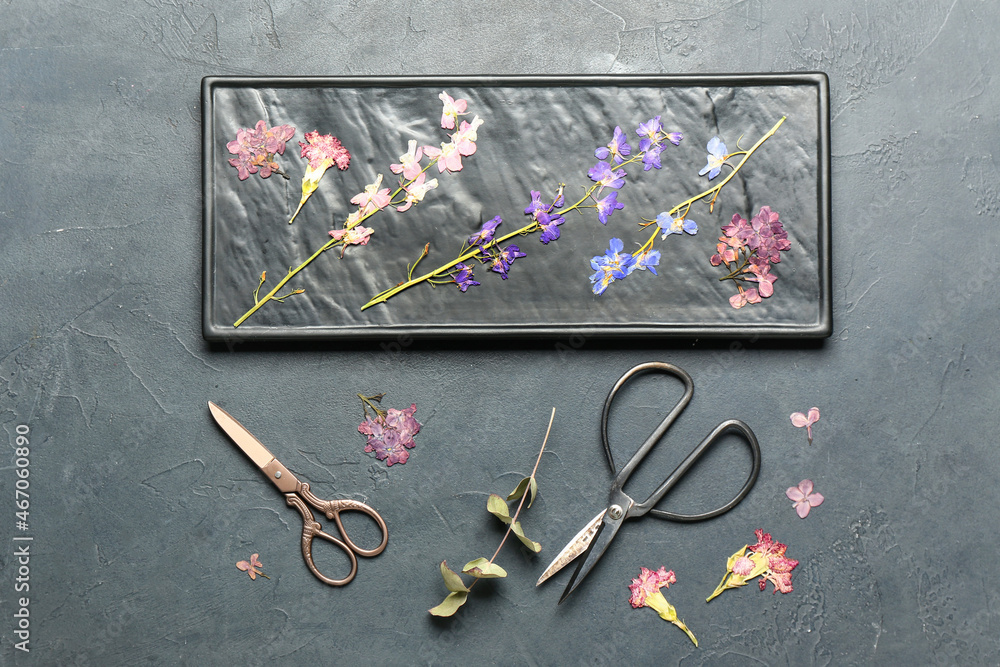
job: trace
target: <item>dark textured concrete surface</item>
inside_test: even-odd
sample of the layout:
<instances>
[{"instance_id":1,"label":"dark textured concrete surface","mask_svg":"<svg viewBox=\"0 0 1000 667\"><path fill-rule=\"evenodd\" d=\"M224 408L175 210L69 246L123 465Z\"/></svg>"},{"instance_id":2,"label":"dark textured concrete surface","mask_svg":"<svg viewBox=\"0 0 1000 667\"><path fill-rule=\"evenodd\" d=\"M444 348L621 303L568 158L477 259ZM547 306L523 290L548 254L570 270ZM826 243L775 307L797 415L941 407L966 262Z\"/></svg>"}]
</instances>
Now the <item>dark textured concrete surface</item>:
<instances>
[{"instance_id":1,"label":"dark textured concrete surface","mask_svg":"<svg viewBox=\"0 0 1000 667\"><path fill-rule=\"evenodd\" d=\"M998 96L992 84L1000 19L992 3L976 0L568 2L544 9L534 3L300 2L293 0L0 0L0 423L10 443L0 474L0 662L13 665L316 664L995 664L1000 660L1000 584L996 579L997 380ZM820 344L666 342L635 348L568 337L534 344L401 345L391 340L349 345L211 347L201 339L200 79L216 74L319 75L725 72L819 70L829 73L832 97L834 337ZM536 590L533 582L551 556L604 502L608 480L599 447L598 414L608 388L633 363L672 360L695 376L695 399L635 486L637 495L722 417L741 416L757 431L765 456L759 484L740 508L710 523L682 526L648 520L627 525L600 565L564 605L555 606L567 574ZM319 585L300 560L298 517L210 422L208 399L232 411L320 494L363 498L383 512L391 533L389 547L342 590ZM512 576L476 587L472 600L450 621L425 613L446 594L436 567L491 554L502 533L483 509L487 492L506 493L533 463L552 405L557 419L538 474L541 496L524 518L525 530L545 547L537 558L507 546L499 560ZM741 588L705 604L730 554L760 527L772 532L800 562L788 596ZM408 464L387 469L362 452L358 392L386 391L392 407L416 402L424 427ZM700 649L649 610L631 610L626 586L642 565L678 572L668 597L700 640ZM654 378L643 378L611 418L619 458L645 435L669 402ZM746 463L736 446L710 457L701 483L684 486L675 506L692 510L724 493L717 482ZM16 426L30 428L30 528L15 528ZM805 520L797 519L783 489L809 477L827 500ZM16 536L30 536L30 593L17 592ZM787 416L815 405L823 411L811 447ZM15 649L19 599L29 597L30 654ZM271 579L249 580L234 564L258 552Z\"/></svg>"}]
</instances>

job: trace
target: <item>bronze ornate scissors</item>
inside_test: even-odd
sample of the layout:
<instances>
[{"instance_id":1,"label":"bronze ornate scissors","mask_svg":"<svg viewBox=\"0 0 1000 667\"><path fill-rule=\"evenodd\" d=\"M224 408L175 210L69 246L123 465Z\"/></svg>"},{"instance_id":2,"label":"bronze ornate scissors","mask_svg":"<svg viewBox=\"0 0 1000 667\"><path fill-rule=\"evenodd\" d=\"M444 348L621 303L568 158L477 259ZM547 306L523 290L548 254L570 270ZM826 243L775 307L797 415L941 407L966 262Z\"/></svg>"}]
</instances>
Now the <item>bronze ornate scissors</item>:
<instances>
[{"instance_id":1,"label":"bronze ornate scissors","mask_svg":"<svg viewBox=\"0 0 1000 667\"><path fill-rule=\"evenodd\" d=\"M308 483L300 481L289 471L239 422L216 404L209 402L209 408L214 419L232 440L285 496L287 504L298 510L304 520L301 541L302 554L309 569L320 581L333 586L342 586L353 580L357 571L357 556L372 557L381 553L387 544L388 534L385 522L375 510L366 504L349 499L323 500L312 494ZM312 544L316 536L337 546L345 552L351 563L351 572L344 579L334 579L326 576L317 569L312 556ZM341 521L340 514L346 511L362 512L372 518L378 525L382 536L381 543L373 549L361 549L350 539ZM315 519L309 506L321 512L337 526L342 540L325 532Z\"/></svg>"},{"instance_id":2,"label":"bronze ornate scissors","mask_svg":"<svg viewBox=\"0 0 1000 667\"><path fill-rule=\"evenodd\" d=\"M758 476L761 463L760 447L754 433L744 422L734 419L723 421L698 445L644 502L638 503L623 492L623 486L644 458L665 434L677 417L686 407L693 395L693 380L683 369L665 362L648 362L634 367L624 374L613 387L605 402L601 424L602 441L612 474L616 475L612 484L607 508L598 513L563 549L541 575L536 584L542 583L581 554L585 554L558 602L565 600L602 557L625 520L650 515L671 521L690 522L713 518L731 510L749 493ZM680 480L712 444L728 431L737 431L744 436L751 450L752 460L750 474L742 488L732 500L719 508L699 514L688 515L659 510L654 507ZM611 407L618 392L631 377L653 371L666 372L684 381L685 393L661 423L617 474L608 439L608 419Z\"/></svg>"}]
</instances>

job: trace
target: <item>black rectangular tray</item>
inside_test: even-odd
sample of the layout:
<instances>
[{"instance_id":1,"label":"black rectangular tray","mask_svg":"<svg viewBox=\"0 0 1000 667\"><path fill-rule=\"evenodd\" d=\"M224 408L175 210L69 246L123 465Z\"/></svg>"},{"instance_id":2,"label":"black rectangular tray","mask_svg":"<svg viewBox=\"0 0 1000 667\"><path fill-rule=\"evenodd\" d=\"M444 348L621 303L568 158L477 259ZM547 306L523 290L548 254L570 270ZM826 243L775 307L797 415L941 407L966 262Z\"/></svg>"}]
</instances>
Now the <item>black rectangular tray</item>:
<instances>
[{"instance_id":1,"label":"black rectangular tray","mask_svg":"<svg viewBox=\"0 0 1000 667\"><path fill-rule=\"evenodd\" d=\"M203 118L204 257L203 334L207 340L315 340L352 338L492 336L542 338L573 334L599 338L732 337L742 336L820 338L831 334L829 109L827 76L819 72L755 75L254 78L206 77L202 86ZM618 199L627 205L602 226L593 210L569 214L557 240L543 246L536 235L517 240L526 257L517 259L506 281L477 263L477 286L462 294L454 284L417 286L365 311L359 310L373 295L406 279L407 269L428 242L431 248L415 276L455 259L464 239L497 214L504 219L499 232L515 230L528 222L524 212L534 189L550 199L561 182L571 203L592 183L586 173L596 163L595 148L606 145L619 125L636 147L635 127L659 115L666 130L684 132L683 142L664 151L660 171L631 167ZM406 151L408 139L435 146L450 138L440 127L441 91L468 101L468 118L481 116L476 153L464 159L462 172L437 174L441 186L405 214L386 209L365 223L376 230L367 246L328 251L290 281L286 290L305 289L283 303L269 302L236 329L232 324L254 304L253 293L262 270L269 274L261 295L322 245L355 207L348 201L381 173L387 186L397 183L389 168ZM788 118L722 191L711 213L707 204L696 203L688 217L699 224L698 235L673 235L656 244L662 255L657 276L638 270L597 297L590 288L591 258L603 254L611 237L621 238L629 251L651 234L636 225L716 183L697 173L706 163L706 142L718 134L731 150L750 147L783 116ZM772 271L778 275L773 296L738 310L727 302L736 289L710 261L721 229L736 213L749 220L765 204L779 213L792 245ZM297 128L279 162L290 177L238 179L225 144L261 119ZM330 169L292 226L285 223L298 204L305 165L296 143L312 130L336 135L353 154L349 170Z\"/></svg>"}]
</instances>

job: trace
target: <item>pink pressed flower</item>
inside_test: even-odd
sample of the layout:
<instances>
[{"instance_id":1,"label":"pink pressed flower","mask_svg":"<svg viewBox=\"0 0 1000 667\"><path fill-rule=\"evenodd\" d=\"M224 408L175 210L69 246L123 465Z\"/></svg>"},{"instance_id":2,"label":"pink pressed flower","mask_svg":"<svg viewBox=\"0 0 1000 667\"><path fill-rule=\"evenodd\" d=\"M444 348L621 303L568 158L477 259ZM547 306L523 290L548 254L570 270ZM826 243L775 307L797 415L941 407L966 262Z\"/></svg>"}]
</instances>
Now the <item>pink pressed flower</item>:
<instances>
[{"instance_id":1,"label":"pink pressed flower","mask_svg":"<svg viewBox=\"0 0 1000 667\"><path fill-rule=\"evenodd\" d=\"M429 190L434 189L438 186L438 181L436 178L425 182L425 173L420 173L413 181L410 185L403 187L407 194L403 205L397 207L397 212L402 212L407 210L414 204L421 201Z\"/></svg>"},{"instance_id":2,"label":"pink pressed flower","mask_svg":"<svg viewBox=\"0 0 1000 667\"><path fill-rule=\"evenodd\" d=\"M729 301L732 307L736 309L739 309L748 304L753 304L761 302L761 298L756 288L752 288L745 290L739 288L740 290L737 294L730 297Z\"/></svg>"},{"instance_id":3,"label":"pink pressed flower","mask_svg":"<svg viewBox=\"0 0 1000 667\"><path fill-rule=\"evenodd\" d=\"M257 568L263 565L258 558L259 554L253 553L249 561L238 561L236 564L237 568L248 573L251 579L255 580L257 574L269 579L269 577L259 570Z\"/></svg>"},{"instance_id":4,"label":"pink pressed flower","mask_svg":"<svg viewBox=\"0 0 1000 667\"><path fill-rule=\"evenodd\" d=\"M724 263L728 266L729 262L735 262L737 258L736 251L726 243L717 243L717 254L711 255L710 262L714 267ZM720 237L720 240L725 240L725 237Z\"/></svg>"},{"instance_id":5,"label":"pink pressed flower","mask_svg":"<svg viewBox=\"0 0 1000 667\"><path fill-rule=\"evenodd\" d=\"M757 529L755 533L759 542L748 549L766 558L768 569L762 574L759 584L760 590L765 590L767 580L775 585L774 592L788 593L792 591L791 572L798 564L797 560L786 558L785 553L787 545L774 541L769 533L764 533L762 529Z\"/></svg>"},{"instance_id":6,"label":"pink pressed flower","mask_svg":"<svg viewBox=\"0 0 1000 667\"><path fill-rule=\"evenodd\" d=\"M407 180L412 180L418 177L421 173L422 169L419 163L423 155L422 148L417 146L416 140L409 140L408 145L408 151L400 156L400 163L390 165L390 169L393 173L402 174L403 178Z\"/></svg>"},{"instance_id":7,"label":"pink pressed flower","mask_svg":"<svg viewBox=\"0 0 1000 667\"><path fill-rule=\"evenodd\" d=\"M820 413L817 407L813 407L808 410L808 415L799 412L791 413L790 418L793 425L800 428L804 426L807 430L807 436L809 444L812 444L813 435L810 427L820 419Z\"/></svg>"},{"instance_id":8,"label":"pink pressed flower","mask_svg":"<svg viewBox=\"0 0 1000 667\"><path fill-rule=\"evenodd\" d=\"M824 502L824 495L817 493L813 493L813 482L807 479L800 482L797 486L789 487L786 491L786 496L795 503L793 506L800 518L805 518L809 513L811 508L818 506Z\"/></svg>"},{"instance_id":9,"label":"pink pressed flower","mask_svg":"<svg viewBox=\"0 0 1000 667\"><path fill-rule=\"evenodd\" d=\"M433 159L437 159L437 166L439 173L446 171L456 172L462 169L461 155L456 144L452 143L442 143L440 148L436 148L432 146L423 146L424 153Z\"/></svg>"},{"instance_id":10,"label":"pink pressed flower","mask_svg":"<svg viewBox=\"0 0 1000 667\"><path fill-rule=\"evenodd\" d=\"M390 202L389 188L378 189L384 177L379 173L374 183L366 186L365 191L353 197L350 201L360 207L362 215L366 215L372 213L385 207Z\"/></svg>"},{"instance_id":11,"label":"pink pressed flower","mask_svg":"<svg viewBox=\"0 0 1000 667\"><path fill-rule=\"evenodd\" d=\"M770 265L750 264L744 271L754 274L746 279L758 283L758 292L761 297L770 297L773 293L773 282L777 280L777 276L770 273Z\"/></svg>"},{"instance_id":12,"label":"pink pressed flower","mask_svg":"<svg viewBox=\"0 0 1000 667\"><path fill-rule=\"evenodd\" d=\"M441 127L445 129L454 129L458 115L464 114L467 108L467 101L463 99L455 100L443 90L438 97L443 103L443 107L441 121Z\"/></svg>"},{"instance_id":13,"label":"pink pressed flower","mask_svg":"<svg viewBox=\"0 0 1000 667\"><path fill-rule=\"evenodd\" d=\"M305 134L306 143L299 142L301 149L301 156L309 161L309 167L314 170L324 170L335 164L340 170L348 169L351 154L334 135L320 135L317 130Z\"/></svg>"},{"instance_id":14,"label":"pink pressed flower","mask_svg":"<svg viewBox=\"0 0 1000 667\"><path fill-rule=\"evenodd\" d=\"M485 122L476 115L471 124L466 121L462 121L458 132L452 135L453 142L456 146L459 153L463 156L470 156L476 152L477 128Z\"/></svg>"},{"instance_id":15,"label":"pink pressed flower","mask_svg":"<svg viewBox=\"0 0 1000 667\"><path fill-rule=\"evenodd\" d=\"M732 571L735 574L745 577L751 573L755 566L754 562L748 557L744 555L739 557L733 562Z\"/></svg>"},{"instance_id":16,"label":"pink pressed flower","mask_svg":"<svg viewBox=\"0 0 1000 667\"><path fill-rule=\"evenodd\" d=\"M629 588L632 594L629 601L633 608L640 608L646 605L647 597L658 592L660 588L676 582L676 577L673 571L666 571L662 565L656 572L641 566L639 578L633 578Z\"/></svg>"},{"instance_id":17,"label":"pink pressed flower","mask_svg":"<svg viewBox=\"0 0 1000 667\"><path fill-rule=\"evenodd\" d=\"M227 143L227 150L238 157L229 160L230 164L238 169L239 180L246 180L250 174L259 173L262 178L268 178L272 172L281 173L279 166L273 159L275 154L283 154L286 142L294 135L294 126L284 125L267 128L265 121L259 120L253 129L242 128L238 130L236 139Z\"/></svg>"},{"instance_id":18,"label":"pink pressed flower","mask_svg":"<svg viewBox=\"0 0 1000 667\"><path fill-rule=\"evenodd\" d=\"M337 240L343 240L343 245L341 249L341 257L343 257L345 249L349 245L367 245L374 229L361 226L357 226L350 229L346 229L330 230L329 235Z\"/></svg>"}]
</instances>

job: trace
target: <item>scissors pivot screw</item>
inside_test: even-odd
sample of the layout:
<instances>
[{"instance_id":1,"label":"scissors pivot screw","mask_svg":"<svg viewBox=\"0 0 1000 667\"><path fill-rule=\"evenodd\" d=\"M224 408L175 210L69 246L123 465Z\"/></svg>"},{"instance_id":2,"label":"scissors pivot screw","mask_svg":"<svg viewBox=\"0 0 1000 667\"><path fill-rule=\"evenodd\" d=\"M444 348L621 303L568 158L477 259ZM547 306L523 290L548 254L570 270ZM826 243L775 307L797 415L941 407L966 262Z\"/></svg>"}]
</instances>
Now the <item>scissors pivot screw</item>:
<instances>
[{"instance_id":1,"label":"scissors pivot screw","mask_svg":"<svg viewBox=\"0 0 1000 667\"><path fill-rule=\"evenodd\" d=\"M280 479L281 477L281 471L276 471L274 475L276 479Z\"/></svg>"},{"instance_id":2,"label":"scissors pivot screw","mask_svg":"<svg viewBox=\"0 0 1000 667\"><path fill-rule=\"evenodd\" d=\"M616 504L611 506L608 510L608 514L611 519L616 520L620 519L623 514L623 509L618 505Z\"/></svg>"}]
</instances>

